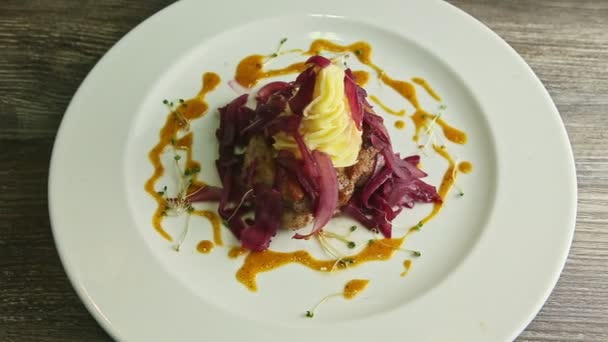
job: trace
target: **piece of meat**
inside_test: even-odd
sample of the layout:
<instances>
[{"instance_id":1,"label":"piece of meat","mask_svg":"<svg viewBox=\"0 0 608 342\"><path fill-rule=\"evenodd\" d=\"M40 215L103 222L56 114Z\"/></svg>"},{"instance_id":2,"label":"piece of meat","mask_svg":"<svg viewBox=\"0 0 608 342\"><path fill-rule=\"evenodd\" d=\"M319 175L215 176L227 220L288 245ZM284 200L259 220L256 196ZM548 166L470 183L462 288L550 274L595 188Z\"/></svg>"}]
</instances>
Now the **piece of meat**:
<instances>
[{"instance_id":1,"label":"piece of meat","mask_svg":"<svg viewBox=\"0 0 608 342\"><path fill-rule=\"evenodd\" d=\"M379 150L370 145L361 149L358 156L358 162L350 167L346 168L345 173L347 177L355 182L355 186L362 186L372 174L374 167L375 160Z\"/></svg>"},{"instance_id":2,"label":"piece of meat","mask_svg":"<svg viewBox=\"0 0 608 342\"><path fill-rule=\"evenodd\" d=\"M255 172L253 178L253 183L256 184L261 183L270 186L272 186L274 182L276 165L274 159L274 152L272 147L263 136L258 135L251 138L245 151L244 166L246 172L252 163L255 161Z\"/></svg>"},{"instance_id":3,"label":"piece of meat","mask_svg":"<svg viewBox=\"0 0 608 342\"><path fill-rule=\"evenodd\" d=\"M294 175L283 172L278 175L278 187L281 193L284 208L281 222L283 227L293 229L303 228L313 220L312 207L308 198ZM338 208L342 207L349 201L357 186L362 186L372 173L376 156L380 152L369 144L364 144L359 153L357 163L349 167L343 168L336 168L339 194ZM246 149L244 166L246 171L254 160L256 169L253 178L253 183L261 183L271 186L275 183L276 165L274 158L275 152L271 144L263 136L253 136ZM337 209L336 214L341 211Z\"/></svg>"},{"instance_id":4,"label":"piece of meat","mask_svg":"<svg viewBox=\"0 0 608 342\"><path fill-rule=\"evenodd\" d=\"M346 204L350 199L354 191L355 187L355 183L354 179L348 176L346 170L348 168L336 168L336 173L338 185L338 208Z\"/></svg>"},{"instance_id":5,"label":"piece of meat","mask_svg":"<svg viewBox=\"0 0 608 342\"><path fill-rule=\"evenodd\" d=\"M299 229L304 227L313 221L313 216L311 212L305 213L299 213L294 211L293 209L288 208L283 211L281 222L283 227L291 229Z\"/></svg>"}]
</instances>

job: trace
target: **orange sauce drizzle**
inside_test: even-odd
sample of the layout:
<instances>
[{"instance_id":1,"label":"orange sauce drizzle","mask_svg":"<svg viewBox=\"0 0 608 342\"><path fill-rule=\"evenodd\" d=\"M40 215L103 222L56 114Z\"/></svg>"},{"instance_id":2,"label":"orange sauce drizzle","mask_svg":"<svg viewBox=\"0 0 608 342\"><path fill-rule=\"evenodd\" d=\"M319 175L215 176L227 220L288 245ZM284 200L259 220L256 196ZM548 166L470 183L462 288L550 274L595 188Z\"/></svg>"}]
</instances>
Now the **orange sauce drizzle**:
<instances>
[{"instance_id":1,"label":"orange sauce drizzle","mask_svg":"<svg viewBox=\"0 0 608 342\"><path fill-rule=\"evenodd\" d=\"M248 254L241 268L237 272L236 279L252 291L257 291L257 284L256 279L258 274L270 271L290 263L295 263L300 264L310 269L323 272L331 272L373 261L386 260L390 259L396 250L401 246L404 241L404 237L401 238L381 239L368 244L363 250L356 254L348 257L349 261L341 263L334 259L326 260L320 260L311 256L309 252L302 250L291 252L278 252L270 250L266 250L259 252L252 252Z\"/></svg>"},{"instance_id":2,"label":"orange sauce drizzle","mask_svg":"<svg viewBox=\"0 0 608 342\"><path fill-rule=\"evenodd\" d=\"M408 259L403 262L404 270L400 275L402 276L400 277L405 277L411 268L413 263L412 262L412 261Z\"/></svg>"},{"instance_id":3,"label":"orange sauce drizzle","mask_svg":"<svg viewBox=\"0 0 608 342\"><path fill-rule=\"evenodd\" d=\"M471 162L467 161L462 161L464 162L459 163L458 168L459 171L465 174L467 174L471 172L473 168L473 166Z\"/></svg>"},{"instance_id":4,"label":"orange sauce drizzle","mask_svg":"<svg viewBox=\"0 0 608 342\"><path fill-rule=\"evenodd\" d=\"M368 82L370 78L370 76L369 72L362 70L357 70L352 72L355 78L355 82L360 86L362 87L366 85Z\"/></svg>"},{"instance_id":5,"label":"orange sauce drizzle","mask_svg":"<svg viewBox=\"0 0 608 342\"><path fill-rule=\"evenodd\" d=\"M412 79L412 83L413 82L419 85L427 91L427 93L437 101L441 102L441 98L429 84L425 79L416 77Z\"/></svg>"},{"instance_id":6,"label":"orange sauce drizzle","mask_svg":"<svg viewBox=\"0 0 608 342\"><path fill-rule=\"evenodd\" d=\"M343 293L343 297L346 299L352 299L355 297L367 287L369 283L369 280L365 279L353 279L348 282L344 287Z\"/></svg>"},{"instance_id":7,"label":"orange sauce drizzle","mask_svg":"<svg viewBox=\"0 0 608 342\"><path fill-rule=\"evenodd\" d=\"M320 260L313 257L306 251L302 250L291 252L278 252L270 250L249 253L236 275L236 279L252 291L257 291L257 274L267 272L288 264L295 263L302 265L310 269L325 272L340 270L367 262L390 259L395 252L404 242L408 235L419 230L420 226L416 225L410 229L403 237L377 240L369 244L360 252L347 258L353 262L345 263L339 263L335 260ZM406 81L392 79L378 66L371 61L371 46L364 42L358 42L348 45L340 45L324 39L318 39L313 42L308 50L303 54L314 55L325 51L337 53L352 52L360 62L370 67L377 72L379 79L409 101L417 110L412 116L416 130L414 140L418 141L419 132L428 126L435 116L426 112L420 108L414 85ZM443 201L442 203L435 203L431 212L420 223L425 224L437 215L442 208L447 194L454 184L456 173L456 167L453 160L446 150L439 147L433 146L436 151L448 161L450 165L445 173L438 192ZM461 144L466 142L466 134L448 125L440 117L434 122L441 126L448 140ZM382 102L374 96L370 96L371 100L383 107ZM384 108L389 114L400 113L389 108Z\"/></svg>"},{"instance_id":8,"label":"orange sauce drizzle","mask_svg":"<svg viewBox=\"0 0 608 342\"><path fill-rule=\"evenodd\" d=\"M166 200L156 187L156 182L163 176L165 169L161 161L161 156L167 147L171 146L178 133L185 130L188 126L190 121L201 117L207 112L208 106L205 99L206 94L214 90L220 84L220 78L217 74L208 72L203 75L203 84L201 89L196 96L180 104L168 115L164 125L160 130L159 141L148 153L148 157L154 168L154 174L145 182L145 190L154 198L157 203L157 207L153 216L153 225L156 231L164 238L172 242L172 237L162 228L163 215L166 205ZM198 163L192 159L192 134L190 132L175 142L175 148L181 150L185 150L187 154L186 167L198 167ZM188 192L194 191L199 187L205 185L201 182L196 180L196 175L193 175L193 184Z\"/></svg>"},{"instance_id":9,"label":"orange sauce drizzle","mask_svg":"<svg viewBox=\"0 0 608 342\"><path fill-rule=\"evenodd\" d=\"M398 116L404 116L406 113L405 109L402 109L398 111L389 107L382 102L379 98L374 95L370 95L369 97L371 101L375 103L379 106L386 112L393 115Z\"/></svg>"},{"instance_id":10,"label":"orange sauce drizzle","mask_svg":"<svg viewBox=\"0 0 608 342\"><path fill-rule=\"evenodd\" d=\"M333 259L320 261L304 250L292 252L280 252L269 250L258 252L251 252L241 247L234 247L229 250L229 258L235 258L247 254L243 264L236 273L236 279L252 291L257 291L257 275L291 263L299 264L310 269L325 272L339 271L368 262L390 259L401 246L409 235L419 230L420 224L411 228L404 236L397 238L372 240L359 252L340 261ZM203 116L208 108L204 95L216 88L220 81L219 75L212 73L205 73L203 77L203 86L199 94L170 113L160 133L160 141L149 153L149 158L154 167L154 173L145 186L146 191L156 199L158 206L153 219L155 229L166 239L172 241L171 237L162 227L163 213L166 206L166 199L155 190L156 181L164 174L164 168L159 159L166 147L174 143L175 148L187 152L186 168L200 167L199 163L192 159L192 134L188 133L175 142L178 132L185 130L189 121ZM362 63L375 71L380 80L410 102L417 110L411 117L415 126L414 140L418 141L420 131L428 126L435 116L426 112L420 108L414 85L410 82L394 79L388 76L384 70L371 61L371 46L365 42L358 42L348 45L340 45L324 39L319 39L312 42L309 49L303 52L297 49L289 52L301 52L308 55L318 54L324 51L339 53L350 52ZM306 68L305 62L295 63L280 69L264 70L264 63L268 57L260 55L249 55L239 62L235 74L236 81L244 87L251 88L261 79L301 72ZM471 171L472 165L468 162L463 162L456 166L452 158L444 147L433 145L433 149L449 163L438 191L443 202L434 204L431 212L420 223L424 224L431 220L442 208L448 193L454 184L458 171L466 173ZM215 245L222 245L220 218L212 211L194 210L192 214L207 218L212 224L214 242L206 240L197 244L197 250L202 253L209 253ZM447 139L463 145L466 141L466 134L450 126L439 117L434 122L441 126ZM353 279L344 286L343 296L347 299L353 298L368 285L369 280ZM437 101L441 99L425 80L415 77L412 82L421 86ZM375 96L369 96L372 100L392 115L405 116L405 110L396 111L386 106ZM357 83L363 87L369 80L369 73L365 71L354 71ZM190 193L205 185L193 176L193 184L187 193ZM404 264L405 270L402 274L403 277L412 266L411 260L405 260ZM403 128L406 124L399 119L394 125L398 128Z\"/></svg>"},{"instance_id":11,"label":"orange sauce drizzle","mask_svg":"<svg viewBox=\"0 0 608 342\"><path fill-rule=\"evenodd\" d=\"M397 120L394 124L394 126L398 129L403 129L405 126L405 122L401 120Z\"/></svg>"},{"instance_id":12,"label":"orange sauce drizzle","mask_svg":"<svg viewBox=\"0 0 608 342\"><path fill-rule=\"evenodd\" d=\"M258 81L262 79L296 73L302 72L306 67L304 62L295 63L283 68L271 70L264 70L264 62L269 57L261 55L250 55L241 60L236 68L235 79L239 84L247 88L250 88L256 85Z\"/></svg>"},{"instance_id":13,"label":"orange sauce drizzle","mask_svg":"<svg viewBox=\"0 0 608 342\"><path fill-rule=\"evenodd\" d=\"M196 248L198 252L205 254L207 254L211 252L214 247L214 243L212 241L206 240L204 240L199 242Z\"/></svg>"},{"instance_id":14,"label":"orange sauce drizzle","mask_svg":"<svg viewBox=\"0 0 608 342\"><path fill-rule=\"evenodd\" d=\"M433 149L448 162L449 166L445 172L441 183L439 187L438 193L442 200L442 203L433 203L433 211L420 221L422 224L426 224L440 212L444 205L446 201L447 195L453 186L456 180L457 176L457 168L453 159L444 146L433 145ZM415 229L415 227L411 229Z\"/></svg>"},{"instance_id":15,"label":"orange sauce drizzle","mask_svg":"<svg viewBox=\"0 0 608 342\"><path fill-rule=\"evenodd\" d=\"M448 124L441 118L427 112L422 109L418 109L411 117L415 127L415 133L412 139L416 142L419 142L420 136L420 132L427 129L432 121L435 120L435 124L441 127L445 137L450 141L459 144L465 144L467 141L467 137L466 133Z\"/></svg>"},{"instance_id":16,"label":"orange sauce drizzle","mask_svg":"<svg viewBox=\"0 0 608 342\"><path fill-rule=\"evenodd\" d=\"M223 245L221 230L221 220L219 216L215 212L207 210L195 210L190 214L203 217L207 219L211 223L213 231L213 239L215 244L219 246Z\"/></svg>"},{"instance_id":17,"label":"orange sauce drizzle","mask_svg":"<svg viewBox=\"0 0 608 342\"><path fill-rule=\"evenodd\" d=\"M372 52L372 48L368 43L360 41L349 45L341 45L325 39L318 39L312 42L306 54L310 55L319 54L324 51L339 53L343 53L350 52L363 64L368 66L378 74L378 78L384 83L393 89L411 103L415 108L419 108L419 103L416 94L415 86L409 82L393 79L381 68L372 62L371 54Z\"/></svg>"},{"instance_id":18,"label":"orange sauce drizzle","mask_svg":"<svg viewBox=\"0 0 608 342\"><path fill-rule=\"evenodd\" d=\"M233 247L229 250L228 255L231 259L235 259L242 255L246 254L250 251L240 246L236 246L234 247Z\"/></svg>"}]
</instances>

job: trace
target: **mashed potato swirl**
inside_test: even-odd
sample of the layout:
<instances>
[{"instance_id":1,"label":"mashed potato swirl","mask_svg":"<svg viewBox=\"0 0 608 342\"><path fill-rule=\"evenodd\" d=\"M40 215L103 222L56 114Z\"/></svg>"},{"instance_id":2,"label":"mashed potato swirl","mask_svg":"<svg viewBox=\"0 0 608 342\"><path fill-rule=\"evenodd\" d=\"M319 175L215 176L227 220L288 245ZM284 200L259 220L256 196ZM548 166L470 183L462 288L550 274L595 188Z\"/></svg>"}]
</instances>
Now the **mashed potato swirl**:
<instances>
[{"instance_id":1,"label":"mashed potato swirl","mask_svg":"<svg viewBox=\"0 0 608 342\"><path fill-rule=\"evenodd\" d=\"M347 167L356 163L362 140L362 132L358 130L352 118L347 99L344 92L344 69L332 64L320 70L316 77L314 93L312 102L304 109L302 122L300 126L300 131L308 148L312 150L319 150L329 155L334 167ZM279 133L274 136L275 142L274 147L278 150L288 150L299 156L298 148L293 138L283 133Z\"/></svg>"}]
</instances>

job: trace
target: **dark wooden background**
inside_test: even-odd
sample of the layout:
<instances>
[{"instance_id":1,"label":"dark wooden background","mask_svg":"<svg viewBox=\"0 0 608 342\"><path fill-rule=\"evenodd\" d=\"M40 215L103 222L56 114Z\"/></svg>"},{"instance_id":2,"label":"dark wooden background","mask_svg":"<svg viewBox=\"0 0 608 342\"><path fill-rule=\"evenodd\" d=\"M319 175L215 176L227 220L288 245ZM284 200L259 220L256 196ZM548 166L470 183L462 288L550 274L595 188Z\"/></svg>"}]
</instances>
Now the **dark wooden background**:
<instances>
[{"instance_id":1,"label":"dark wooden background","mask_svg":"<svg viewBox=\"0 0 608 342\"><path fill-rule=\"evenodd\" d=\"M52 146L57 129L68 103L82 80L107 49L137 24L172 2L167 0L131 1L125 0L87 1L65 0L45 1L0 0L0 341L106 341L110 340L77 298L64 272L53 243L47 208L47 174ZM579 187L578 216L573 246L559 283L541 312L520 337L519 341L608 341L608 1L545 0L541 1L453 0L454 4L482 21L509 42L529 63L549 90L561 113L572 143L576 160Z\"/></svg>"}]
</instances>

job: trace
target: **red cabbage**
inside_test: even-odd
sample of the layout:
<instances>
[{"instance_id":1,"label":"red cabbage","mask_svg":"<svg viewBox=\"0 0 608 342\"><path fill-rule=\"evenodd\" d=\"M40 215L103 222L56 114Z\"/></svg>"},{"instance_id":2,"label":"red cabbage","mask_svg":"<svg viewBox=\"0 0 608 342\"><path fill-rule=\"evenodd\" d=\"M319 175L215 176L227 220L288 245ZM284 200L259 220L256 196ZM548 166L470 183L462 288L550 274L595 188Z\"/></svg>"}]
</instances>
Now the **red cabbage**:
<instances>
[{"instance_id":1,"label":"red cabbage","mask_svg":"<svg viewBox=\"0 0 608 342\"><path fill-rule=\"evenodd\" d=\"M336 171L329 156L317 150L310 151L299 131L303 111L312 100L318 69L328 66L332 61L320 56L313 56L306 62L313 65L301 73L294 82L272 82L261 88L256 95L256 109L246 108L247 94L240 96L220 109L220 125L216 133L219 143L219 155L216 164L223 188L206 186L191 194L190 202L219 200L218 213L227 223L231 231L241 242L243 247L256 251L265 250L279 229L283 210L283 200L279 187L286 174L293 175L308 198L315 218L312 231L307 234L295 234L294 238L307 238L321 231L337 210L339 193ZM390 138L381 117L375 114L366 99L367 93L354 82L354 76L350 70L346 70L344 80L346 96L357 128L363 130L364 141L378 150L373 171L364 184L356 189L348 203L341 208L342 212L358 221L371 230L380 232L387 237L391 236L392 226L391 222L405 207L410 208L416 203L429 203L442 201L435 188L421 180L427 174L417 168L420 156L401 157L393 151ZM244 170L244 155L240 151L254 135L262 135L270 141L280 131L292 136L297 144L300 158L288 151L277 151L274 183L272 187L255 183L255 175L258 165L256 159ZM281 115L287 111L287 105L295 115Z\"/></svg>"},{"instance_id":2,"label":"red cabbage","mask_svg":"<svg viewBox=\"0 0 608 342\"><path fill-rule=\"evenodd\" d=\"M254 189L255 217L253 224L244 228L240 233L240 237L242 246L253 251L261 251L268 248L272 238L276 235L280 227L282 211L282 200L281 195L277 190L257 185Z\"/></svg>"},{"instance_id":3,"label":"red cabbage","mask_svg":"<svg viewBox=\"0 0 608 342\"><path fill-rule=\"evenodd\" d=\"M222 188L211 186L206 185L189 194L186 199L191 203L209 201L219 201L221 197Z\"/></svg>"},{"instance_id":4,"label":"red cabbage","mask_svg":"<svg viewBox=\"0 0 608 342\"><path fill-rule=\"evenodd\" d=\"M272 82L267 84L261 88L258 92L256 96L256 100L261 103L266 103L271 96L277 94L286 95L290 95L293 89L293 85L290 83L279 81L275 81L277 82Z\"/></svg>"},{"instance_id":5,"label":"red cabbage","mask_svg":"<svg viewBox=\"0 0 608 342\"><path fill-rule=\"evenodd\" d=\"M319 55L315 55L311 57L304 63L307 64L314 64L320 67L320 68L324 68L330 65L331 64L331 60Z\"/></svg>"},{"instance_id":6,"label":"red cabbage","mask_svg":"<svg viewBox=\"0 0 608 342\"><path fill-rule=\"evenodd\" d=\"M354 80L355 79L350 69L346 69L345 73L344 82L345 95L348 101L351 114L352 118L355 123L358 130L362 130L363 109L361 101L360 96L358 96L357 85Z\"/></svg>"},{"instance_id":7,"label":"red cabbage","mask_svg":"<svg viewBox=\"0 0 608 342\"><path fill-rule=\"evenodd\" d=\"M244 127L238 132L242 138L248 141L251 136L262 133L266 125L271 121L279 116L286 109L287 101L285 97L281 96L271 96L265 103L259 102L252 116L253 118L248 125Z\"/></svg>"},{"instance_id":8,"label":"red cabbage","mask_svg":"<svg viewBox=\"0 0 608 342\"><path fill-rule=\"evenodd\" d=\"M302 115L303 111L306 107L312 101L314 92L316 77L315 69L311 67L307 69L298 76L295 82L295 85L299 86L298 90L295 94L289 101L289 106L292 112L298 115Z\"/></svg>"},{"instance_id":9,"label":"red cabbage","mask_svg":"<svg viewBox=\"0 0 608 342\"><path fill-rule=\"evenodd\" d=\"M293 237L299 239L307 238L319 232L327 223L331 219L337 207L338 199L338 185L336 171L331 161L331 158L326 154L317 150L313 150L312 155L318 166L318 173L317 186L319 195L314 212L314 223L312 231L308 234L304 235L297 233Z\"/></svg>"},{"instance_id":10,"label":"red cabbage","mask_svg":"<svg viewBox=\"0 0 608 342\"><path fill-rule=\"evenodd\" d=\"M302 117L294 115L284 116L279 116L275 118L271 121L266 124L265 129L265 136L270 137L280 132L285 132L291 134L298 131L301 121Z\"/></svg>"},{"instance_id":11,"label":"red cabbage","mask_svg":"<svg viewBox=\"0 0 608 342\"><path fill-rule=\"evenodd\" d=\"M288 172L295 175L300 185L306 194L309 198L311 203L315 203L318 196L316 186L313 179L312 179L306 174L302 165L302 161L296 159L294 155L290 152L285 150L280 150L277 154L276 160L278 164L282 167Z\"/></svg>"},{"instance_id":12,"label":"red cabbage","mask_svg":"<svg viewBox=\"0 0 608 342\"><path fill-rule=\"evenodd\" d=\"M297 131L293 133L293 137L297 144L303 161L303 167L308 177L314 179L318 178L319 168L316 160L313 156L311 152L306 145L301 134Z\"/></svg>"}]
</instances>

